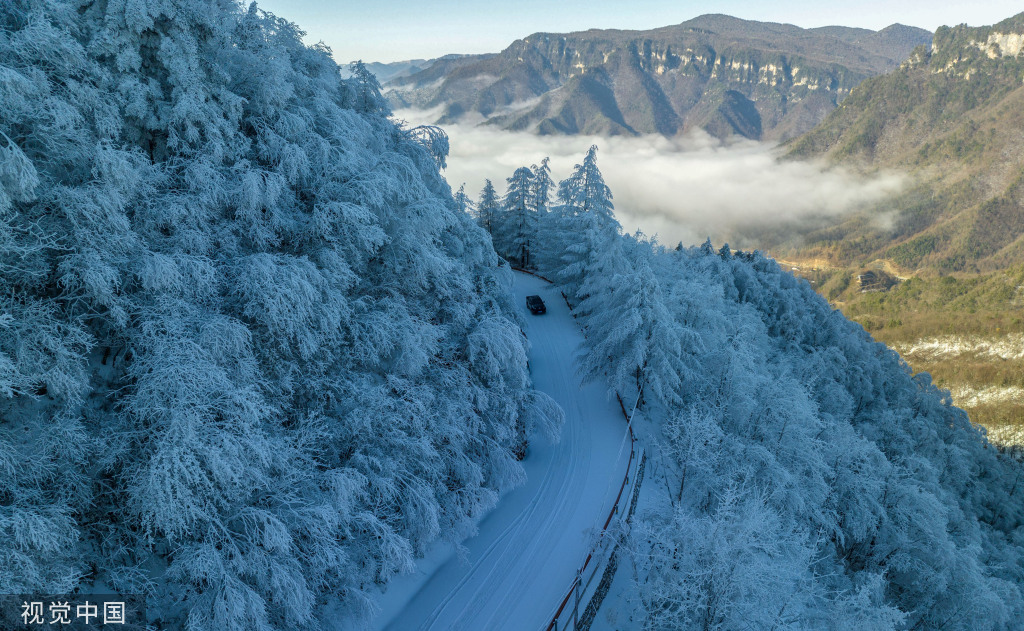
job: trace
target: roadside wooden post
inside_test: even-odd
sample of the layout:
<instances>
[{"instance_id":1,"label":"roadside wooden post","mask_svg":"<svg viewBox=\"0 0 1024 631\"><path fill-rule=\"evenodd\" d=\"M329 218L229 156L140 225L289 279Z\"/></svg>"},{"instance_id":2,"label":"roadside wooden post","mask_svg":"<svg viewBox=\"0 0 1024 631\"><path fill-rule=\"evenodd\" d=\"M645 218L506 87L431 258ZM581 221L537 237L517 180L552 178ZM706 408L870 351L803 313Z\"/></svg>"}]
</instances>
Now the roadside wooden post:
<instances>
[{"instance_id":1,"label":"roadside wooden post","mask_svg":"<svg viewBox=\"0 0 1024 631\"><path fill-rule=\"evenodd\" d=\"M581 570L577 569L575 601L573 615L573 630L578 629L578 611L581 598L580 587L582 580Z\"/></svg>"}]
</instances>

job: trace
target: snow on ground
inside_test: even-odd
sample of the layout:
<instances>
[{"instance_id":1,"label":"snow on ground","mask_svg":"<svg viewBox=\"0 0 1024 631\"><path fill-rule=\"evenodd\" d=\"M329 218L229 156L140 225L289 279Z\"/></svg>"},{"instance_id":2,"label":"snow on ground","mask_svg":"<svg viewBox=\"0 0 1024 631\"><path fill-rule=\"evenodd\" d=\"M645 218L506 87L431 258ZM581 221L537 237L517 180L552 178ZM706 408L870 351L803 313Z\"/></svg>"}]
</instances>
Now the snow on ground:
<instances>
[{"instance_id":1,"label":"snow on ground","mask_svg":"<svg viewBox=\"0 0 1024 631\"><path fill-rule=\"evenodd\" d=\"M927 361L949 360L963 358L995 362L1024 359L1024 334L1015 333L993 338L985 338L978 336L945 336L919 340L913 343L899 343L892 345L904 358L910 361L918 360ZM995 405L1011 403L1024 403L1024 388L1016 386L979 386L971 384L957 383L948 386L956 406L969 409L984 405Z\"/></svg>"},{"instance_id":2,"label":"snow on ground","mask_svg":"<svg viewBox=\"0 0 1024 631\"><path fill-rule=\"evenodd\" d=\"M989 440L998 445L1008 446L1013 445L1024 446L1024 429L1016 425L1006 425L989 428L987 433Z\"/></svg>"},{"instance_id":3,"label":"snow on ground","mask_svg":"<svg viewBox=\"0 0 1024 631\"><path fill-rule=\"evenodd\" d=\"M959 384L951 388L951 395L958 406L965 408L972 408L987 404L1024 403L1024 388L1016 386L991 386L980 388Z\"/></svg>"},{"instance_id":4,"label":"snow on ground","mask_svg":"<svg viewBox=\"0 0 1024 631\"><path fill-rule=\"evenodd\" d=\"M633 418L633 427L640 445L644 445L646 463L631 528L637 524L638 520L649 519L651 514L665 514L674 509L673 499L679 484L679 472L671 467L672 457L664 452L661 427L651 419L665 418L666 411L657 409L657 403L648 400L647 414L638 411ZM637 561L629 552L627 539L620 547L618 553L618 567L601 606L590 627L591 631L624 631L644 628L644 610L636 584L638 574ZM639 575L643 575L648 568L639 568Z\"/></svg>"},{"instance_id":5,"label":"snow on ground","mask_svg":"<svg viewBox=\"0 0 1024 631\"><path fill-rule=\"evenodd\" d=\"M418 564L417 573L396 578L378 601L382 609L374 628L401 631L416 629L543 629L568 587L612 505L630 453L626 425L616 402L607 398L605 384L590 383L581 386L574 357L583 338L560 294L545 282L526 274L515 274L515 302L524 310L531 347L529 357L534 387L552 396L564 409L566 416L561 442L552 446L539 436L532 437L530 451L524 463L529 482L503 496L496 508L482 519L477 535L463 542L467 552L462 559L450 546L439 545ZM525 296L539 293L547 305L547 314L533 317L525 308Z\"/></svg>"},{"instance_id":6,"label":"snow on ground","mask_svg":"<svg viewBox=\"0 0 1024 631\"><path fill-rule=\"evenodd\" d=\"M1010 334L993 339L976 336L945 336L919 340L913 344L897 343L892 347L905 357L915 356L921 359L931 360L955 358L966 354L970 354L997 359L1024 359L1024 334Z\"/></svg>"}]
</instances>

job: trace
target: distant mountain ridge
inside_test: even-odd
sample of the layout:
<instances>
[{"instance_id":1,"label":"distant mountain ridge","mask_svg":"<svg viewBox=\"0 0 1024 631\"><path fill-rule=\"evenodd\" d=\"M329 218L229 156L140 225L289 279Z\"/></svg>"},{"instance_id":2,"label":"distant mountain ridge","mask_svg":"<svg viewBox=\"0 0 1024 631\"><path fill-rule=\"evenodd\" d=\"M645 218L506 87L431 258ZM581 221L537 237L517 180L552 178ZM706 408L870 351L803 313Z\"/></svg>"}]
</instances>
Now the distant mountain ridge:
<instances>
[{"instance_id":1,"label":"distant mountain ridge","mask_svg":"<svg viewBox=\"0 0 1024 631\"><path fill-rule=\"evenodd\" d=\"M820 126L792 144L791 155L798 157L823 156L837 163L906 170L916 174L919 183L884 210L898 210L895 221L881 228L858 217L810 237L812 246L825 251L837 262L886 258L908 272L924 267L943 272L986 272L1024 263L1024 60L1024 12L990 27L942 27L936 32L932 48L920 46L900 68L890 74L867 80Z\"/></svg>"},{"instance_id":2,"label":"distant mountain ridge","mask_svg":"<svg viewBox=\"0 0 1024 631\"><path fill-rule=\"evenodd\" d=\"M411 75L429 68L438 61L455 59L465 56L457 54L450 54L438 58L430 59L415 59L384 63L380 62L365 62L365 67L376 76L379 82L384 83L391 80Z\"/></svg>"},{"instance_id":3,"label":"distant mountain ridge","mask_svg":"<svg viewBox=\"0 0 1024 631\"><path fill-rule=\"evenodd\" d=\"M861 81L897 67L916 46L931 40L930 32L897 24L880 31L833 26L807 30L791 25L747 21L723 15L705 15L680 24L646 31L598 30L564 34L538 33L515 42L500 53L439 60L423 70L389 80L386 94L396 107L443 108L437 123L484 122L506 129L548 134L626 134L659 133L669 137L699 127L720 138L736 134L755 139L786 139L812 129Z\"/></svg>"}]
</instances>

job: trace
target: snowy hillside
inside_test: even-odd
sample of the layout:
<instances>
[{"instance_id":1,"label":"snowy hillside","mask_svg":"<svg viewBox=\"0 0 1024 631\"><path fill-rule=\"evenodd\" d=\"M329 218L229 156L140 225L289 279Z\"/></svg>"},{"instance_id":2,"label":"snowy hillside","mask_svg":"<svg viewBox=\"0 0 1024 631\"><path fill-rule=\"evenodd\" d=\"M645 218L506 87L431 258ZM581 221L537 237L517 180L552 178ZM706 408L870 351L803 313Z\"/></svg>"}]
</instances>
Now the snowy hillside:
<instances>
[{"instance_id":1,"label":"snowy hillside","mask_svg":"<svg viewBox=\"0 0 1024 631\"><path fill-rule=\"evenodd\" d=\"M162 630L219 631L361 628L405 595L412 609L388 609L376 624L459 624L481 610L475 579L497 591L490 615L541 621L561 600L573 576L530 578L561 539L562 562L583 550L580 529L607 506L588 502L622 474L608 433L624 430L605 391L639 402L642 440L653 461L630 532L621 532L619 573L600 624L636 629L1020 629L1024 618L1024 472L936 388L768 258L723 248L666 249L640 235L623 236L593 150L557 185L546 162L514 171L503 196L489 181L479 204L441 178L448 138L437 128L405 129L390 120L375 77L359 64L345 80L325 48L303 46L297 26L231 0L4 0L0 10L0 594L143 593L152 625ZM462 545L470 565L447 564L435 574L474 576L454 589L401 590L423 556ZM525 289L566 295L576 320L554 303L551 322L526 321L521 311ZM494 567L474 554L494 533L484 520L511 516L515 537ZM516 282L509 263L552 277L558 290ZM557 435L566 416L568 449L556 451L529 439ZM506 493L537 471L523 494Z\"/></svg>"},{"instance_id":2,"label":"snowy hillside","mask_svg":"<svg viewBox=\"0 0 1024 631\"><path fill-rule=\"evenodd\" d=\"M548 307L545 316L530 316L524 329L530 341L530 370L536 387L546 392L565 410L565 422L560 442L553 444L539 436L523 463L528 476L527 483L502 497L499 505L482 520L477 534L465 542L461 555L444 548L429 556L413 576L398 578L385 594L375 627L395 631L422 629L509 630L545 628L554 606L590 549L597 530L615 503L616 493L629 460L631 445L626 425L616 401L605 398L604 389L598 382L581 386L575 374L574 356L583 336L556 288L535 277L516 273L515 291L519 308L525 312L525 296L539 293Z\"/></svg>"},{"instance_id":3,"label":"snowy hillside","mask_svg":"<svg viewBox=\"0 0 1024 631\"><path fill-rule=\"evenodd\" d=\"M389 121L374 77L357 66L353 79L344 81L326 49L302 46L295 25L227 0L110 1L10 0L0 3L0 430L0 593L119 592L148 594L150 619L161 628L217 630L317 628L317 618L352 622L372 614L366 591L413 566L413 558L436 539L461 540L503 491L523 481L516 457L531 424L558 421L549 399L529 389L525 342L510 306L511 271L496 258L486 234L459 211L438 172L445 141L434 129L403 130Z\"/></svg>"},{"instance_id":4,"label":"snowy hillside","mask_svg":"<svg viewBox=\"0 0 1024 631\"><path fill-rule=\"evenodd\" d=\"M583 374L629 400L641 396L641 437L653 459L630 534L622 540L628 562L621 561L610 603L596 618L601 628L688 629L1021 629L1024 624L1024 469L1018 455L997 449L925 374L914 375L895 352L878 343L799 280L762 255L711 247L667 249L641 236L621 235L593 148L558 187L557 203L550 204L547 164L516 170L501 201L488 181L474 214L491 231L498 251L559 281L584 331Z\"/></svg>"}]
</instances>

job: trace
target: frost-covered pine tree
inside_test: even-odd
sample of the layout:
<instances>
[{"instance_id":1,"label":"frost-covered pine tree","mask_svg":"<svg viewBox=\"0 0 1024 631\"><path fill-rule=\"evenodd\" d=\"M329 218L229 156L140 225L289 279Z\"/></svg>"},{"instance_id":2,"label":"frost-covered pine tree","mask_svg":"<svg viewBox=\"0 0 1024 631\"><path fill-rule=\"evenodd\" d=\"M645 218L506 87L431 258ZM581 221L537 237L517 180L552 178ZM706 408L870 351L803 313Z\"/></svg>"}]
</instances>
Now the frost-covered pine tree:
<instances>
[{"instance_id":1,"label":"frost-covered pine tree","mask_svg":"<svg viewBox=\"0 0 1024 631\"><path fill-rule=\"evenodd\" d=\"M493 239L498 228L500 205L497 194L490 179L487 179L481 192L479 200L476 206L476 219L479 225L491 235Z\"/></svg>"},{"instance_id":2,"label":"frost-covered pine tree","mask_svg":"<svg viewBox=\"0 0 1024 631\"><path fill-rule=\"evenodd\" d=\"M678 325L664 304L661 290L646 259L642 258L634 264L615 265L601 269L600 274L592 274L582 285L581 292L587 296L578 305L577 312L584 318L586 335L584 344L587 352L581 367L587 377L593 379L606 378L610 387L621 394L643 397L647 395L656 397L663 405L670 406L679 400L684 374L692 374L694 366L683 358L682 336Z\"/></svg>"},{"instance_id":3,"label":"frost-covered pine tree","mask_svg":"<svg viewBox=\"0 0 1024 631\"><path fill-rule=\"evenodd\" d=\"M540 165L531 165L532 179L532 207L538 214L541 217L545 216L549 210L552 193L556 187L554 182L551 177L551 170L549 164L550 159L546 157L540 162Z\"/></svg>"},{"instance_id":4,"label":"frost-covered pine tree","mask_svg":"<svg viewBox=\"0 0 1024 631\"><path fill-rule=\"evenodd\" d=\"M529 168L519 167L507 181L508 187L501 205L500 229L495 240L496 249L515 265L524 269L534 266L533 245L536 239L538 216L534 206L535 201L533 173Z\"/></svg>"},{"instance_id":5,"label":"frost-covered pine tree","mask_svg":"<svg viewBox=\"0 0 1024 631\"><path fill-rule=\"evenodd\" d=\"M558 197L560 204L548 221L548 238L557 256L549 262L551 273L573 303L577 303L587 296L579 292L585 279L601 266L601 258L612 246L613 241L619 237L620 227L613 214L612 193L605 183L596 163L597 146L591 146L582 164L577 164L569 177L559 183Z\"/></svg>"},{"instance_id":6,"label":"frost-covered pine tree","mask_svg":"<svg viewBox=\"0 0 1024 631\"><path fill-rule=\"evenodd\" d=\"M557 189L557 185L552 179L549 158L545 157L539 165L532 165L531 170L533 174L533 188L532 201L533 207L537 214L537 235L533 249L534 266L539 270L549 271L559 255L553 236L556 229L551 204L552 196Z\"/></svg>"},{"instance_id":7,"label":"frost-covered pine tree","mask_svg":"<svg viewBox=\"0 0 1024 631\"><path fill-rule=\"evenodd\" d=\"M614 215L614 207L612 203L612 192L605 182L596 162L598 147L595 145L590 147L582 163L575 166L572 175L559 183L558 198L563 207L574 215L593 213L601 227L618 227Z\"/></svg>"},{"instance_id":8,"label":"frost-covered pine tree","mask_svg":"<svg viewBox=\"0 0 1024 631\"><path fill-rule=\"evenodd\" d=\"M475 205L471 198L465 193L465 184L462 184L457 192L455 193L454 198L457 211L463 213L472 215L475 209Z\"/></svg>"},{"instance_id":9,"label":"frost-covered pine tree","mask_svg":"<svg viewBox=\"0 0 1024 631\"><path fill-rule=\"evenodd\" d=\"M388 100L382 95L382 88L375 74L369 71L360 59L350 64L349 69L353 82L353 106L356 111L367 113L372 112L389 112Z\"/></svg>"}]
</instances>

